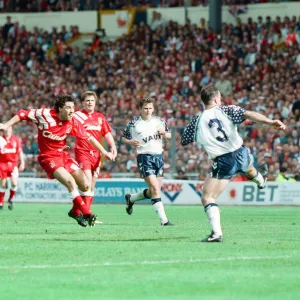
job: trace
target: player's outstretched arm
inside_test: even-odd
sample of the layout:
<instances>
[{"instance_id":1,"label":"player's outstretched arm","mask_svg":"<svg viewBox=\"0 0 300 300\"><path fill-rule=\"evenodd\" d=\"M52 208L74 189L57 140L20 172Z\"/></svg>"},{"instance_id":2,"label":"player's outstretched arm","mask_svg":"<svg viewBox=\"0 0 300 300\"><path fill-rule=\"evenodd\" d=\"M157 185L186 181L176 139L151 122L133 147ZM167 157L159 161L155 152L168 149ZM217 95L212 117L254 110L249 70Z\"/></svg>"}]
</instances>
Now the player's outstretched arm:
<instances>
[{"instance_id":1,"label":"player's outstretched arm","mask_svg":"<svg viewBox=\"0 0 300 300\"><path fill-rule=\"evenodd\" d=\"M20 119L18 115L16 115L7 122L5 123L0 123L0 130L5 130L11 126L12 126L20 121Z\"/></svg>"},{"instance_id":2,"label":"player's outstretched arm","mask_svg":"<svg viewBox=\"0 0 300 300\"><path fill-rule=\"evenodd\" d=\"M115 159L114 155L113 154L113 153L106 151L102 145L93 137L90 137L88 140L89 143L102 154L107 158L112 161L116 160Z\"/></svg>"},{"instance_id":3,"label":"player's outstretched arm","mask_svg":"<svg viewBox=\"0 0 300 300\"><path fill-rule=\"evenodd\" d=\"M269 119L269 118L257 112L251 111L246 111L245 116L244 114L245 119L249 119L253 121L261 124L265 124L274 128L275 129L284 131L286 128L285 124L283 124L280 120L276 119L276 120Z\"/></svg>"},{"instance_id":4,"label":"player's outstretched arm","mask_svg":"<svg viewBox=\"0 0 300 300\"><path fill-rule=\"evenodd\" d=\"M19 156L20 160L19 171L22 172L23 172L25 168L25 164L24 155L22 149L21 150Z\"/></svg>"},{"instance_id":5,"label":"player's outstretched arm","mask_svg":"<svg viewBox=\"0 0 300 300\"><path fill-rule=\"evenodd\" d=\"M113 153L114 157L114 159L117 155L117 151L114 139L112 134L110 133L112 132L108 132L105 136L106 141L108 144L112 153Z\"/></svg>"}]
</instances>

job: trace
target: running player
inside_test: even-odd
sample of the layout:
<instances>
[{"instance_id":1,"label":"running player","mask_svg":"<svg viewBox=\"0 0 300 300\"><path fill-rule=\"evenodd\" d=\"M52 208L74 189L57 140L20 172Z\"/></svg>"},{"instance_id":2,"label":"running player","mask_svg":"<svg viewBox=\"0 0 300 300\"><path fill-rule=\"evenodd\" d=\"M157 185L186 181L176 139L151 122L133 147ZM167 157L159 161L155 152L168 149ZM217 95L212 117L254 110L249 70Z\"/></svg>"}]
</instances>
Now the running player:
<instances>
[{"instance_id":1,"label":"running player","mask_svg":"<svg viewBox=\"0 0 300 300\"><path fill-rule=\"evenodd\" d=\"M23 171L25 167L24 158L20 139L16 135L12 135L12 127L8 127L7 129L0 138L0 179L1 183L0 188L0 209L3 209L4 205L5 192L8 184L7 180L10 179L11 185L10 189L10 193L8 201L8 209L11 210L13 209L13 199L16 193L17 189L19 173Z\"/></svg>"},{"instance_id":2,"label":"running player","mask_svg":"<svg viewBox=\"0 0 300 300\"><path fill-rule=\"evenodd\" d=\"M126 211L130 216L133 211L133 206L135 202L146 199L152 199L151 201L154 209L159 217L161 225L166 226L173 226L166 216L160 193L163 177L163 167L164 163L162 154L163 150L163 138L169 139L171 138L171 134L164 120L158 117L152 115L154 111L153 98L142 98L139 104L141 114L140 118L136 118L129 122L124 131L122 139L124 143L128 144L135 148L137 153L137 163L140 175L145 181L149 188L140 193L134 194L126 194L125 198L127 206Z\"/></svg>"},{"instance_id":3,"label":"running player","mask_svg":"<svg viewBox=\"0 0 300 300\"><path fill-rule=\"evenodd\" d=\"M103 114L95 111L96 102L98 99L96 93L91 91L86 91L81 96L81 102L84 108L80 111L74 112L74 117L81 123L82 123L86 131L98 141L101 142L102 137L104 137L110 148L110 150L113 155L113 160L117 156L117 152L114 139L111 133L111 128ZM90 208L93 202L94 194L94 189L100 170L101 156L99 152L85 139L77 137L76 139L75 154L75 158L81 168L87 177L90 184L88 191L82 195L82 197L88 207Z\"/></svg>"},{"instance_id":4,"label":"running player","mask_svg":"<svg viewBox=\"0 0 300 300\"><path fill-rule=\"evenodd\" d=\"M73 135L87 140L108 159L113 160L113 154L105 150L99 142L86 131L80 122L73 118L75 105L75 100L71 95L65 94L61 94L56 98L55 105L55 109L40 109L22 110L5 124L0 124L0 129L6 129L22 120L34 122L38 128L38 144L40 152L38 159L39 163L46 172L49 178L55 178L67 188L73 203L73 207L68 215L72 217L82 226L94 226L97 217L89 209L79 194L78 188L84 192L88 190L89 186L89 182L76 161L66 151L66 139L68 135Z\"/></svg>"}]
</instances>

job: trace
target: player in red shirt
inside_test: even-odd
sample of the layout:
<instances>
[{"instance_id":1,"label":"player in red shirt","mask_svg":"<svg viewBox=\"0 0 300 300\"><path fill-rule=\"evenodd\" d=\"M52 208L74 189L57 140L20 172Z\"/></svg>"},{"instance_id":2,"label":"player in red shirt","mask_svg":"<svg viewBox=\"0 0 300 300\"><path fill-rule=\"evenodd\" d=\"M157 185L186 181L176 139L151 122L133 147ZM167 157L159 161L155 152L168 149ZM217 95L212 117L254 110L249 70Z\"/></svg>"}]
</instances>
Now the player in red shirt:
<instances>
[{"instance_id":1,"label":"player in red shirt","mask_svg":"<svg viewBox=\"0 0 300 300\"><path fill-rule=\"evenodd\" d=\"M114 159L117 155L117 152L114 139L111 133L111 128L103 114L95 111L96 102L98 99L96 93L91 91L86 91L81 96L81 102L84 109L80 111L75 112L73 117L82 123L87 132L91 134L97 141L101 142L101 139L104 137L109 146ZM92 204L94 195L94 189L96 181L99 176L101 159L101 155L84 139L77 137L76 139L75 156L76 160L88 179L90 183L89 191L82 196L89 209Z\"/></svg>"},{"instance_id":2,"label":"player in red shirt","mask_svg":"<svg viewBox=\"0 0 300 300\"><path fill-rule=\"evenodd\" d=\"M19 171L22 172L25 167L24 159L20 139L16 136L12 134L12 127L8 127L7 129L0 138L0 192L0 209L3 209L4 203L5 193L7 186L7 180L9 177L11 182L10 195L8 201L8 207L11 211L13 208L13 199L16 193L18 180ZM18 164L20 159L20 165Z\"/></svg>"},{"instance_id":3,"label":"player in red shirt","mask_svg":"<svg viewBox=\"0 0 300 300\"><path fill-rule=\"evenodd\" d=\"M0 129L6 129L22 120L32 121L38 126L38 144L40 152L38 159L40 164L46 172L49 178L55 178L67 188L73 201L73 207L69 213L69 216L75 219L82 226L94 226L97 217L89 209L79 194L78 188L83 192L89 190L89 184L88 180L84 174L80 169L78 164L66 151L67 146L66 141L67 136L71 135L85 139L90 143L108 159L114 160L112 153L106 151L98 141L86 131L80 122L73 118L75 105L75 100L71 95L65 94L61 94L56 98L55 105L55 109L40 109L22 110L5 124L0 124ZM79 210L82 214L78 214Z\"/></svg>"}]
</instances>

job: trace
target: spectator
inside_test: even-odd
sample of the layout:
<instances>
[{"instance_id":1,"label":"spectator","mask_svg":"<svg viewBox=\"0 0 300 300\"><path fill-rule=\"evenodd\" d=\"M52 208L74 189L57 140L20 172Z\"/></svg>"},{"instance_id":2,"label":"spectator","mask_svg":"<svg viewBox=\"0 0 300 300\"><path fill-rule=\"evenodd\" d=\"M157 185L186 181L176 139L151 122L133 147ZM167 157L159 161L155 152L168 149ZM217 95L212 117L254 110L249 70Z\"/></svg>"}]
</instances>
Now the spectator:
<instances>
[{"instance_id":1,"label":"spectator","mask_svg":"<svg viewBox=\"0 0 300 300\"><path fill-rule=\"evenodd\" d=\"M232 83L227 79L226 78L226 73L221 73L220 76L220 78L216 80L215 85L215 87L219 90L223 97L224 96L228 96L232 94L233 90Z\"/></svg>"},{"instance_id":2,"label":"spectator","mask_svg":"<svg viewBox=\"0 0 300 300\"><path fill-rule=\"evenodd\" d=\"M112 176L110 172L105 168L107 167L103 167L100 171L100 173L98 177L100 179L107 179L112 178Z\"/></svg>"},{"instance_id":3,"label":"spectator","mask_svg":"<svg viewBox=\"0 0 300 300\"><path fill-rule=\"evenodd\" d=\"M188 178L185 174L185 171L182 169L181 168L178 172L178 177L177 175L176 179L181 180L188 180Z\"/></svg>"},{"instance_id":4,"label":"spectator","mask_svg":"<svg viewBox=\"0 0 300 300\"><path fill-rule=\"evenodd\" d=\"M240 174L236 176L231 179L232 182L238 182L249 181L249 180L245 175L241 174Z\"/></svg>"},{"instance_id":5,"label":"spectator","mask_svg":"<svg viewBox=\"0 0 300 300\"><path fill-rule=\"evenodd\" d=\"M14 39L17 39L22 29L21 28L19 25L19 22L17 21L12 25L14 26L11 26L8 32L8 36L10 36Z\"/></svg>"},{"instance_id":6,"label":"spectator","mask_svg":"<svg viewBox=\"0 0 300 300\"><path fill-rule=\"evenodd\" d=\"M286 167L282 167L281 166L280 171L278 175L275 180L277 182L289 181L290 182L295 182L297 181L293 178L288 177L287 174L287 169Z\"/></svg>"},{"instance_id":7,"label":"spectator","mask_svg":"<svg viewBox=\"0 0 300 300\"><path fill-rule=\"evenodd\" d=\"M151 25L150 25L152 30L156 30L158 27L163 26L166 22L165 23L162 19L161 13L154 11L153 10L152 15Z\"/></svg>"},{"instance_id":8,"label":"spectator","mask_svg":"<svg viewBox=\"0 0 300 300\"><path fill-rule=\"evenodd\" d=\"M11 17L9 16L7 16L6 19L7 21L3 27L2 32L2 36L5 41L7 40L8 36L8 34L10 30L14 25L11 21Z\"/></svg>"}]
</instances>

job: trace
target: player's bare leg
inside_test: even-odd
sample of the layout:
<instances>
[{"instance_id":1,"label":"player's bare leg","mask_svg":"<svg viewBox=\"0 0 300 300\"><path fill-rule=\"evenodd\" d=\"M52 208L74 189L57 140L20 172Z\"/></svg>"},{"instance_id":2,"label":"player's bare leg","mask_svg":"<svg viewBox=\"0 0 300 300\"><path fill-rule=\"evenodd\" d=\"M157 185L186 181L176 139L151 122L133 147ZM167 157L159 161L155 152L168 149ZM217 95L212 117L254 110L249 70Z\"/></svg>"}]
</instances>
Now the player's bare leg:
<instances>
[{"instance_id":1,"label":"player's bare leg","mask_svg":"<svg viewBox=\"0 0 300 300\"><path fill-rule=\"evenodd\" d=\"M81 189L80 192L82 197L88 207L90 208L92 203L92 193L91 189L92 189L93 180L92 171L90 170L83 170L84 173L88 181L89 185L88 190L85 192L81 193Z\"/></svg>"},{"instance_id":2,"label":"player's bare leg","mask_svg":"<svg viewBox=\"0 0 300 300\"><path fill-rule=\"evenodd\" d=\"M95 188L96 182L98 178L98 172L97 174L94 174L94 176L92 176L91 192L91 206L93 203L95 191Z\"/></svg>"},{"instance_id":3,"label":"player's bare leg","mask_svg":"<svg viewBox=\"0 0 300 300\"><path fill-rule=\"evenodd\" d=\"M201 240L201 242L223 242L223 236L221 227L220 216L220 212L218 206L216 202L217 197L222 193L230 181L226 179L216 179L211 177L207 177L204 184L203 189L203 194L201 200L206 214L211 227L211 235L206 238Z\"/></svg>"},{"instance_id":4,"label":"player's bare leg","mask_svg":"<svg viewBox=\"0 0 300 300\"><path fill-rule=\"evenodd\" d=\"M268 168L266 164L261 165L258 169L258 170L251 164L246 174L246 175L248 178L250 180L256 183L258 187L258 188L262 189L264 188L268 178Z\"/></svg>"},{"instance_id":5,"label":"player's bare leg","mask_svg":"<svg viewBox=\"0 0 300 300\"><path fill-rule=\"evenodd\" d=\"M14 174L12 174L12 177L10 179L11 183L10 194L8 201L8 209L11 210L13 209L13 199L16 193L18 184L18 176L14 176Z\"/></svg>"},{"instance_id":6,"label":"player's bare leg","mask_svg":"<svg viewBox=\"0 0 300 300\"><path fill-rule=\"evenodd\" d=\"M143 179L147 184L149 188L152 200L152 205L160 220L162 226L171 226L174 225L170 223L165 213L164 207L162 202L161 199L160 191L162 182L162 177L156 177L156 175L151 175Z\"/></svg>"},{"instance_id":7,"label":"player's bare leg","mask_svg":"<svg viewBox=\"0 0 300 300\"><path fill-rule=\"evenodd\" d=\"M77 186L75 179L76 178L80 184L79 188L83 190L87 190L88 186L87 181L85 176L81 170L73 171L72 175L64 168L60 166L53 174L54 177L68 189L70 197L73 202L73 209L69 212L69 216L73 218L77 221L80 226L87 227L86 220L90 226L94 225L95 220L91 220L95 217L87 207L80 195ZM81 215L77 215L79 210L83 214L83 218Z\"/></svg>"}]
</instances>

